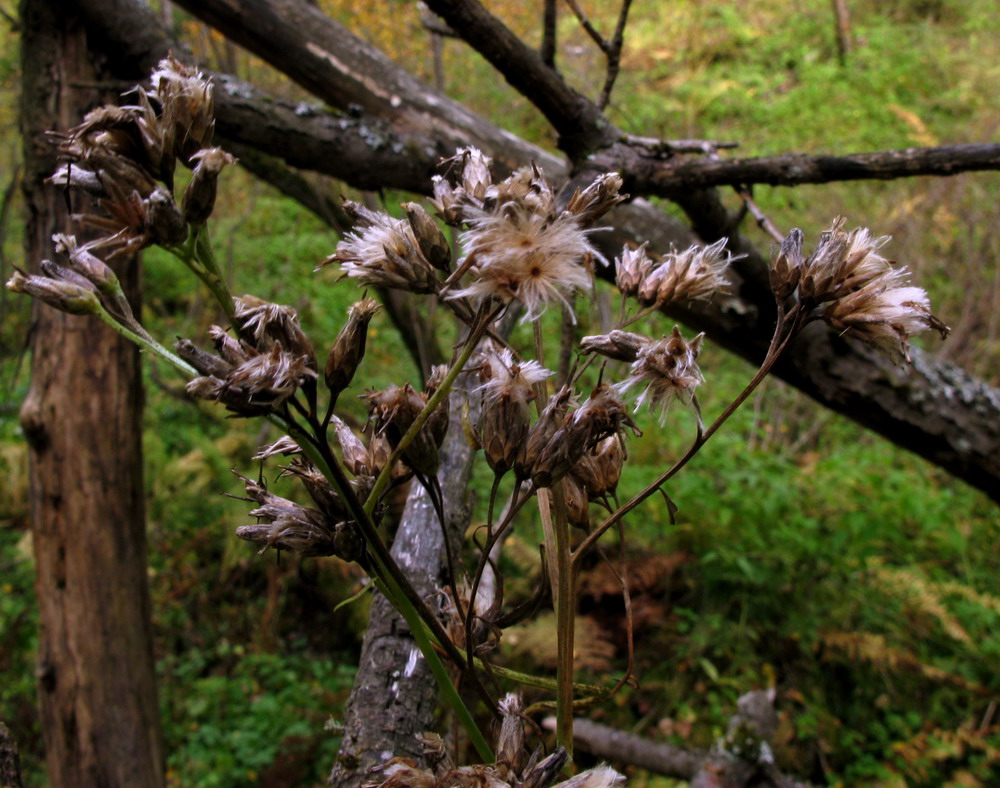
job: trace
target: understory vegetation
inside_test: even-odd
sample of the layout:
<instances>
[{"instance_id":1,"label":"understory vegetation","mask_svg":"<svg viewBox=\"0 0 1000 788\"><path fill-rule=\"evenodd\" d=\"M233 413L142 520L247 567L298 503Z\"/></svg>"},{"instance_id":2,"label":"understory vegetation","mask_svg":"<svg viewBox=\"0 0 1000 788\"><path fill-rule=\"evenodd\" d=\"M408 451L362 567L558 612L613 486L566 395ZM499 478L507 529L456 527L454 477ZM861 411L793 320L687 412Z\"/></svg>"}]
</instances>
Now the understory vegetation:
<instances>
[{"instance_id":1,"label":"understory vegetation","mask_svg":"<svg viewBox=\"0 0 1000 788\"><path fill-rule=\"evenodd\" d=\"M594 719L659 740L706 750L723 735L739 696L755 688L777 688L776 758L781 769L829 785L986 786L1000 782L1000 566L998 509L985 495L770 379L669 487L676 523L661 497L647 499L625 522L639 684L593 712ZM220 493L242 494L231 468L246 470L257 447L281 437L273 427L231 418L203 402L194 408L169 368L148 362L145 455L151 584L170 786L306 786L323 784L337 749L337 720L348 694L366 620L368 596L340 605L360 589L361 570L333 558L299 560L263 555L233 536L233 527L247 522L246 505ZM839 64L829 4L786 0L682 2L637 4L609 117L637 135L739 141L738 156L804 152L843 153L995 138L1000 116L993 97L1000 72L1000 20L989 0L903 0L852 7L853 51ZM894 237L885 254L912 268L953 331L947 342L923 344L997 386L1000 382L1000 247L997 173L969 173L952 178L756 190L757 202L782 231L802 226L811 239L838 214ZM0 717L18 737L29 786L46 784L34 694L35 610L27 490L27 460L16 412L28 388L27 305L0 289ZM309 335L332 343L358 290L315 266L336 247L337 235L301 207L235 169L221 182L214 239L222 266L242 290L295 307ZM596 682L622 674L625 654L624 613L616 579L597 563L581 574L579 668ZM164 253L145 254L143 320L157 337L202 336L216 317L186 270ZM445 42L445 90L474 109L534 141L551 145L543 122L458 41ZM413 5L383 0L356 14L350 2L320 0L322 6L428 80L432 61ZM369 326L366 375L341 398L338 413L350 424L368 418L358 393L419 375L389 320L379 314ZM625 501L682 454L693 435L693 421L677 409L662 428L647 413L636 417L644 433L660 437L636 443L618 496ZM754 369L710 344L700 359L707 374L700 405L709 421L740 391ZM505 637L502 660L525 670L551 660L555 624L544 616ZM600 84L603 63L565 12L560 65L581 89ZM267 85L264 67L178 14L177 25L206 57ZM517 532L503 555L509 594L528 593L535 580L538 534ZM12 185L2 216L2 280L21 259L17 194ZM1 119L13 120L16 95L16 36L7 34L0 49ZM528 38L541 15L506 0L487 5ZM0 137L0 187L17 184L17 142L7 130ZM484 518L491 477L481 462L477 515ZM596 26L609 29L618 6L605 2L592 12ZM671 786L666 779L634 771L631 785ZM763 250L771 243L748 219L742 230ZM365 195L388 210L408 195ZM341 184L318 185L362 200Z\"/></svg>"}]
</instances>

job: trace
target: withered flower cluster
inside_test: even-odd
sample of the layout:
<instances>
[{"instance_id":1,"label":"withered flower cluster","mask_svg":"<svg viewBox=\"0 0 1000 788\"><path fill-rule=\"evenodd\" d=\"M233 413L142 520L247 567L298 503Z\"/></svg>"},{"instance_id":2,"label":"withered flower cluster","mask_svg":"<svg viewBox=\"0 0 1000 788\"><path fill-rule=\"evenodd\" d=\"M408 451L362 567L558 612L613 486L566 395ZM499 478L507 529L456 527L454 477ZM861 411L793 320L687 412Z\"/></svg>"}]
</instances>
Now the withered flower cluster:
<instances>
[{"instance_id":1,"label":"withered flower cluster","mask_svg":"<svg viewBox=\"0 0 1000 788\"><path fill-rule=\"evenodd\" d=\"M370 788L378 788L550 788L613 788L624 783L625 777L606 764L601 764L560 782L556 782L568 759L566 751L560 747L544 758L540 748L530 752L525 744L523 702L518 695L510 693L498 703L501 719L494 763L457 766L453 763L443 738L431 732L419 737L424 750L423 759L429 766L424 769L408 758L393 758L378 769L383 778Z\"/></svg>"},{"instance_id":2,"label":"withered flower cluster","mask_svg":"<svg viewBox=\"0 0 1000 788\"><path fill-rule=\"evenodd\" d=\"M653 340L638 334L615 329L607 334L584 337L580 345L584 351L597 353L612 359L631 363L628 377L614 387L621 394L635 387L643 387L636 400L636 411L647 401L651 410L658 411L661 425L674 398L686 404L692 404L696 389L704 380L697 363L704 334L699 334L689 341L685 339L676 325L671 334L658 340Z\"/></svg>"},{"instance_id":3,"label":"withered flower cluster","mask_svg":"<svg viewBox=\"0 0 1000 788\"><path fill-rule=\"evenodd\" d=\"M550 185L535 166L522 168L500 183L493 180L489 159L474 148L463 149L448 162L458 173L455 183L442 176L435 176L433 205L441 222L465 229L461 236L463 253L455 270L450 272L451 255L449 246L439 227L419 205L405 204L406 219L396 219L351 203L346 207L358 224L323 264L339 263L342 273L364 285L404 289L417 293L446 292L448 298L507 304L517 299L525 308L524 320L535 320L550 303L559 302L569 306L572 295L591 286L593 260L603 260L587 238L595 222L624 197L619 194L622 179L614 174L601 175L590 187L573 195L566 208L560 210ZM469 278L464 287L457 286L467 274Z\"/></svg>"},{"instance_id":4,"label":"withered flower cluster","mask_svg":"<svg viewBox=\"0 0 1000 788\"><path fill-rule=\"evenodd\" d=\"M73 218L98 234L95 239L80 245L74 236L53 235L56 251L66 256L67 265L43 261L40 274L30 275L17 268L7 288L31 295L60 310L76 314L109 315L134 334L149 339L135 319L113 272L104 261L151 245L178 246L188 238L189 226L204 224L213 209L219 172L236 159L221 149L210 147L214 123L212 85L204 76L170 57L162 61L152 77L151 88L134 87L135 105L105 106L90 111L79 126L56 136L63 162L48 180L54 185L81 190L96 199L97 209ZM194 171L179 207L173 195L174 173L178 159Z\"/></svg>"},{"instance_id":5,"label":"withered flower cluster","mask_svg":"<svg viewBox=\"0 0 1000 788\"><path fill-rule=\"evenodd\" d=\"M135 104L124 106L104 106L91 111L80 125L61 136L59 150L64 162L49 179L53 184L79 188L96 198L102 213L89 213L77 218L84 224L102 233L102 245L111 256L155 244L174 246L186 241L189 224L204 224L214 207L218 176L224 167L236 162L230 154L211 145L214 122L213 90L211 82L201 73L168 56L152 75L151 88L134 87ZM194 170L179 207L172 194L177 160Z\"/></svg>"},{"instance_id":6,"label":"withered flower cluster","mask_svg":"<svg viewBox=\"0 0 1000 788\"><path fill-rule=\"evenodd\" d=\"M309 508L270 493L265 484L236 474L244 483L247 497L243 499L258 504L249 514L264 522L237 527L236 534L240 538L263 545L261 552L270 547L291 551L303 557L335 555L347 561L359 560L364 550L364 542L354 523L348 519L345 508L337 495L315 466L300 457L295 457L285 472L303 478L304 485L319 508ZM299 449L287 436L272 447L267 447L256 456L260 458L276 454L295 454Z\"/></svg>"},{"instance_id":7,"label":"withered flower cluster","mask_svg":"<svg viewBox=\"0 0 1000 788\"><path fill-rule=\"evenodd\" d=\"M707 298L730 285L725 275L730 264L742 256L733 256L726 248L727 239L723 238L708 246L692 246L681 252L673 251L661 257L649 254L646 243L632 250L626 249L616 261L616 284L624 296L635 296L642 305L659 308L668 303Z\"/></svg>"},{"instance_id":8,"label":"withered flower cluster","mask_svg":"<svg viewBox=\"0 0 1000 788\"><path fill-rule=\"evenodd\" d=\"M479 369L482 403L476 437L491 468L498 477L512 470L517 478L531 481L535 488L549 487L562 480L572 523L586 526L588 502L600 500L617 485L624 459L623 433L626 427L638 431L613 387L600 383L585 402L577 404L570 386L563 386L550 397L538 418L532 423L530 403L544 393L543 383L552 373L533 360L516 360L509 348L500 352L490 346L484 354Z\"/></svg>"},{"instance_id":9,"label":"withered flower cluster","mask_svg":"<svg viewBox=\"0 0 1000 788\"><path fill-rule=\"evenodd\" d=\"M264 415L287 400L301 385L318 377L314 352L299 324L296 312L289 307L262 301L250 295L235 299L235 320L241 328L241 338L232 337L223 327L211 326L209 333L214 342L217 355L205 352L186 339L176 344L177 354L202 374L188 383L187 390L193 397L221 402L230 410L241 416Z\"/></svg>"},{"instance_id":10,"label":"withered flower cluster","mask_svg":"<svg viewBox=\"0 0 1000 788\"><path fill-rule=\"evenodd\" d=\"M374 427L373 433L376 439L384 439L391 449L395 449L423 412L430 396L435 391L435 379L440 377L447 368L435 367L424 391L418 392L408 384L393 386L381 391L373 391L364 395ZM445 403L433 409L402 453L402 459L410 469L426 477L435 476L440 464L439 450L447 431L449 420L447 407Z\"/></svg>"},{"instance_id":11,"label":"withered flower cluster","mask_svg":"<svg viewBox=\"0 0 1000 788\"><path fill-rule=\"evenodd\" d=\"M931 311L929 299L924 290L910 284L910 273L906 267L897 268L878 252L891 240L889 236L875 238L867 228L857 228L849 232L844 230L845 220L839 217L823 235L812 254L806 259L802 252L803 234L799 229L791 230L772 261L770 272L772 287L779 300L795 299L809 314L825 321L838 331L858 338L885 353L896 362L910 361L908 340L912 335L933 328L944 338L950 330Z\"/></svg>"}]
</instances>

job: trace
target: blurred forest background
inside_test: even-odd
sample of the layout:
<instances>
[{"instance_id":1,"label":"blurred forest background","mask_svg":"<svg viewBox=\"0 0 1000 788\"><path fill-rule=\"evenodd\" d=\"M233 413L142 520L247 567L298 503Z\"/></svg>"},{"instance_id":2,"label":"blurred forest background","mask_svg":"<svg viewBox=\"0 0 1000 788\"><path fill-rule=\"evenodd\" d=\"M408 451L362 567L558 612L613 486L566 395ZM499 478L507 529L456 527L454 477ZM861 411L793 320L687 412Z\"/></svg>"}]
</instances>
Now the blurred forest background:
<instances>
[{"instance_id":1,"label":"blurred forest background","mask_svg":"<svg viewBox=\"0 0 1000 788\"><path fill-rule=\"evenodd\" d=\"M679 522L671 527L662 499L652 498L628 521L640 685L597 714L603 722L676 744L707 748L722 734L738 696L753 688L777 686L780 721L775 750L782 769L844 785L1000 785L1000 531L996 506L985 495L770 380L670 487ZM246 505L218 494L239 491L229 468L251 468L251 453L274 434L207 406L191 407L168 370L147 363L146 472L154 625L171 786L302 786L323 784L337 749L336 720L348 693L365 621L365 601L333 609L358 589L359 571L334 559L278 561L233 538L233 527L246 521ZM609 118L637 135L738 141L740 157L794 152L841 153L996 139L1000 120L1000 18L994 0L895 0L851 3L851 48L841 63L831 5L819 0L673 0L635 3ZM955 177L758 189L754 197L779 228L802 227L810 241L838 214L894 237L887 255L911 267L953 333L924 345L1000 386L1000 173L970 173ZM35 609L27 501L26 452L16 417L28 385L28 302L0 289L0 717L18 736L29 785L45 785L34 685ZM311 336L332 341L357 288L312 269L338 242L326 224L236 167L224 174L214 238L236 290L295 306ZM22 261L17 108L18 42L15 8L0 2L0 279ZM446 92L490 120L553 149L546 122L463 43L445 39L440 74ZM415 2L319 0L320 7L430 83L435 81L434 55ZM174 260L150 250L144 259L145 322L156 337L201 336L213 317L208 299ZM620 672L624 650L619 596L613 578L596 569L582 576L580 610L588 623L586 668L596 679ZM180 12L168 8L175 29L208 64L293 99L300 95L276 73ZM636 442L622 495L634 493L685 448L694 428L675 412L657 441ZM366 377L356 390L418 376L390 323L381 316L371 326ZM576 87L593 96L603 80L604 61L569 13L561 15L560 65ZM711 345L703 354L703 411L712 415L736 395L754 370ZM552 663L554 637L543 619L506 638L504 659L521 666ZM537 41L540 12L530 3L490 0L487 6L529 41ZM531 537L514 535L507 570L510 589L529 581L538 556ZM603 0L587 9L600 30L612 27L618 4ZM667 785L670 781L636 772L632 785ZM744 229L763 250L771 241L748 222ZM362 403L344 397L347 414L364 419ZM317 189L359 196L316 177ZM393 207L404 195L373 195Z\"/></svg>"}]
</instances>

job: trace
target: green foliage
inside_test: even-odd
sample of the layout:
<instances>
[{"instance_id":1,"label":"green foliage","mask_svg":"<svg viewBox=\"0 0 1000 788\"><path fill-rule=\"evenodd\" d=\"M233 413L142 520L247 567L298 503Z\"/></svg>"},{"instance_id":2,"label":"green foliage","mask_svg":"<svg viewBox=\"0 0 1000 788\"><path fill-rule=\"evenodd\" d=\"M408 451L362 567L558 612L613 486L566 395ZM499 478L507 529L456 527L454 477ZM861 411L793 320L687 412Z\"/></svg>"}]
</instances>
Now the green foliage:
<instances>
[{"instance_id":1,"label":"green foliage","mask_svg":"<svg viewBox=\"0 0 1000 788\"><path fill-rule=\"evenodd\" d=\"M243 647L221 641L209 654L196 649L185 653L182 659L163 660L160 665L162 701L166 728L169 785L229 788L259 785L322 784L335 757L340 738L328 726L330 711L342 707L353 680L354 667L303 654L245 654ZM220 663L229 667L223 672L210 669Z\"/></svg>"},{"instance_id":2,"label":"green foliage","mask_svg":"<svg viewBox=\"0 0 1000 788\"><path fill-rule=\"evenodd\" d=\"M996 509L980 495L909 455L770 382L666 489L679 510L673 526L663 499L654 497L626 519L628 544L647 561L663 552L680 557L673 580L641 598L656 611L655 625L638 631L640 690L618 696L618 720L682 744L709 747L721 734L741 692L773 683L779 687L779 761L788 768L834 784L996 785L1000 729L982 715L1000 691L995 669L1000 653ZM320 784L333 760L337 738L323 729L329 714L339 715L351 676L350 665L365 608L352 604L332 626L332 606L351 593L355 577L341 565L279 566L234 540L231 528L246 521L246 505L218 494L239 492L228 469L248 470L253 449L276 434L177 399L168 369L149 377L145 435L151 571L163 707L172 785L267 785L284 768L286 784ZM687 1L635 5L621 76L608 114L634 134L739 140L737 155L772 155L788 151L841 153L991 137L999 118L993 100L999 69L994 53L1000 18L989 0L903 0L852 7L855 47L844 68L837 63L829 5L773 0L753 3ZM839 212L896 236L891 254L915 268L947 319L973 338L995 324L981 283L999 254L994 174L945 180L757 190L756 199L780 227L803 226L811 238ZM241 289L297 307L322 359L358 289L312 268L335 246L335 236L314 217L241 174L225 173L220 201L227 211L213 232L220 259ZM15 410L25 393L25 368L16 357L28 322L25 305L7 300L0 335L0 473L0 718L17 731L31 781L41 784L33 668L37 620L23 486L26 473ZM541 143L555 143L542 117L461 44L449 40L444 48L448 91L480 113ZM147 322L156 336L203 340L208 323L220 321L180 264L151 251L144 262ZM676 406L663 429L642 415L645 440L634 443L621 500L638 491L683 452L694 431L690 414ZM351 415L363 414L352 393L416 376L392 325L381 315L371 325L366 379L341 399ZM604 64L567 14L562 15L560 65L579 88L594 96ZM703 355L705 416L710 421L753 371L710 346ZM383 3L359 17L354 4L325 2L382 44L403 13L398 3ZM530 529L518 529L519 549L503 557L511 591L529 594L536 554ZM948 345L949 355L995 380L1000 346L995 338ZM419 35L393 35L392 54L426 75L431 69ZM495 2L489 5L521 32L538 30L534 4ZM11 97L14 72L12 36L2 38L0 88ZM610 30L614 9L608 4L592 17L601 30ZM412 33L420 29L408 4L402 24ZM7 260L15 256L14 226L4 239ZM15 102L7 98L0 116L10 120ZM481 474L474 487L488 491L490 475ZM2 186L13 175L5 159Z\"/></svg>"}]
</instances>

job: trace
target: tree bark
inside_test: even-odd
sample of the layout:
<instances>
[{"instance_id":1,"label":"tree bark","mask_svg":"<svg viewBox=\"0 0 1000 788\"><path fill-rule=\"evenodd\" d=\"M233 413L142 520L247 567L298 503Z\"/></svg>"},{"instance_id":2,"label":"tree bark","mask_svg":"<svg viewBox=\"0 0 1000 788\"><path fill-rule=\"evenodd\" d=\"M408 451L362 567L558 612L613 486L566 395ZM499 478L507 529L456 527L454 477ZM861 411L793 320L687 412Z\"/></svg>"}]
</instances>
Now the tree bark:
<instances>
[{"instance_id":1,"label":"tree bark","mask_svg":"<svg viewBox=\"0 0 1000 788\"><path fill-rule=\"evenodd\" d=\"M441 141L480 145L505 168L536 161L555 180L569 175L565 162L484 121L417 80L302 0L272 0L268 19L281 27L282 48L273 47L273 30L238 8L255 8L262 0L242 6L215 0L184 0L193 14L213 19L226 35L239 35L241 42L331 103L362 96L361 106L371 113L355 130L371 144L352 146L348 156L340 156L339 135L350 133L350 127L327 128L336 121L320 113L297 113L294 108L227 78L219 95L219 131L251 146L266 138L269 152L298 165L306 139L315 153L305 166L352 182L352 172L366 172L363 189L380 177L384 186L429 192L429 176L440 155L453 152L426 139L437 128ZM812 331L798 343L776 373L817 400L908 448L1000 501L1000 392L970 377L955 365L926 354L906 373L904 385L868 385L901 378L889 361L871 354L855 344ZM670 316L689 322L729 349L756 363L762 359L772 328L773 305L767 285L766 260L733 228L732 219L714 191L682 189L674 196L692 219L694 231L707 242L729 234L733 250L751 255L739 265L741 281L734 298L672 310ZM76 0L131 78L138 78L135 64L152 62L171 46L148 10L133 0ZM641 199L614 211L615 241L652 239L651 248L688 244L694 239L689 230ZM624 177L639 186L672 162L640 154L634 146L620 142L588 159L587 170L623 168ZM847 377L827 374L809 359L832 359L830 344L837 347L838 368L853 370ZM950 432L927 420L932 408L942 409ZM366 129L374 122L384 123L385 137L370 138ZM951 386L939 386L945 380L963 380L963 395L956 396ZM317 52L323 52L323 80L315 75ZM226 125L230 100L240 121ZM888 169L906 170L905 157Z\"/></svg>"},{"instance_id":2,"label":"tree bark","mask_svg":"<svg viewBox=\"0 0 1000 788\"><path fill-rule=\"evenodd\" d=\"M375 596L363 644L359 669L345 713L344 734L337 761L330 776L330 784L342 788L354 788L370 781L370 770L393 757L422 758L422 749L416 736L433 728L438 692L437 684L404 621L380 593ZM393 556L407 574L416 590L436 609L440 607L446 572L444 532L427 492L414 481L392 548ZM462 411L468 393L461 387L468 382L462 376L449 401L450 424L441 453L442 461L438 476L446 508L447 536L456 555L471 513L468 484L473 453L462 427Z\"/></svg>"},{"instance_id":3,"label":"tree bark","mask_svg":"<svg viewBox=\"0 0 1000 788\"><path fill-rule=\"evenodd\" d=\"M164 784L162 739L157 706L147 581L141 450L141 393L137 349L95 320L66 314L36 303L33 311L32 384L20 417L29 446L32 520L41 629L38 659L39 692L50 785L58 787L158 788ZM79 19L57 0L24 0L21 7L23 72L22 123L26 169L24 185L29 212L26 239L27 259L35 264L52 254L51 234L70 230L65 193L42 182L55 168L54 152L41 135L48 129L66 129L78 123L85 111L111 98L88 87L103 79ZM128 260L116 270L135 306L138 289L137 262Z\"/></svg>"}]
</instances>

